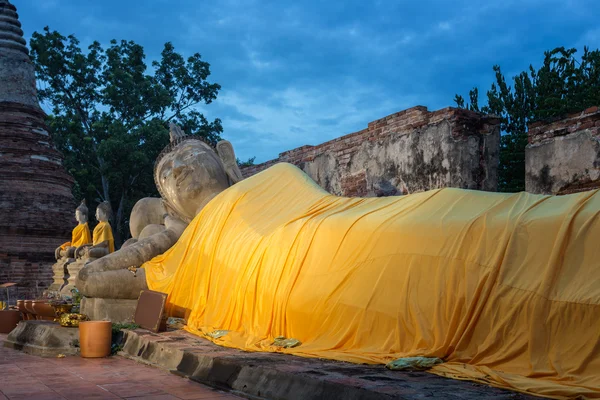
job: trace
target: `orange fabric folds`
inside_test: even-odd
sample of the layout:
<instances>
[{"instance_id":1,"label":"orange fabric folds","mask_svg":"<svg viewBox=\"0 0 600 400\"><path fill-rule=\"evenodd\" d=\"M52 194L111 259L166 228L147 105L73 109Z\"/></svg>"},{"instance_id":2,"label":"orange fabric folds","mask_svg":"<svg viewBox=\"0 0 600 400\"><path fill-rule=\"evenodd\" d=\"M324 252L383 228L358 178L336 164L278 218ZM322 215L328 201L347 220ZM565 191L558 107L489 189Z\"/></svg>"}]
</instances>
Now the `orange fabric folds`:
<instances>
[{"instance_id":1,"label":"orange fabric folds","mask_svg":"<svg viewBox=\"0 0 600 400\"><path fill-rule=\"evenodd\" d=\"M82 245L91 243L92 239L87 221L86 223L77 225L74 229L72 233L72 237L71 246L78 247Z\"/></svg>"},{"instance_id":2,"label":"orange fabric folds","mask_svg":"<svg viewBox=\"0 0 600 400\"><path fill-rule=\"evenodd\" d=\"M88 224L87 222L83 224L79 224L73 229L72 234L72 240L61 245L60 247L65 250L69 247L78 247L85 244L91 243L92 239L89 228Z\"/></svg>"},{"instance_id":3,"label":"orange fabric folds","mask_svg":"<svg viewBox=\"0 0 600 400\"><path fill-rule=\"evenodd\" d=\"M565 398L577 395L600 399L600 216L600 193L594 191L560 197L526 194L502 194L453 189L442 189L398 197L376 198L344 198L327 194L300 170L288 164L279 164L239 183L214 198L193 221L173 248L144 265L149 289L168 293L168 313L188 318L188 331L201 335L220 330L230 331L213 340L219 344L251 351L273 351L354 362L385 363L400 357L420 356L439 357L445 361L430 372L461 379L470 379L549 397ZM299 340L301 345L286 350L273 344L278 335Z\"/></svg>"},{"instance_id":4,"label":"orange fabric folds","mask_svg":"<svg viewBox=\"0 0 600 400\"><path fill-rule=\"evenodd\" d=\"M93 232L93 245L97 245L105 241L108 241L109 253L114 252L114 239L112 233L111 225L107 222L99 222L95 228Z\"/></svg>"}]
</instances>

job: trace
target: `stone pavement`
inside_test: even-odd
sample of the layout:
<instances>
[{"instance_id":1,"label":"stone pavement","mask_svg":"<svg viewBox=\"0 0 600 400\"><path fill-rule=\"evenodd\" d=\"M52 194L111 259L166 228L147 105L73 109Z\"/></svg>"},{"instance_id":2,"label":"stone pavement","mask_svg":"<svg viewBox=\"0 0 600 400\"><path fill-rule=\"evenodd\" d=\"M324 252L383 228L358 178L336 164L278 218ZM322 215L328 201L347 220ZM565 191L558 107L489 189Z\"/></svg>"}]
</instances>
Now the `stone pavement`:
<instances>
[{"instance_id":1,"label":"stone pavement","mask_svg":"<svg viewBox=\"0 0 600 400\"><path fill-rule=\"evenodd\" d=\"M27 354L1 346L7 335L0 334L0 399L20 399L43 400L66 399L84 400L107 399L137 399L158 400L181 399L207 399L231 400L241 398L180 377L159 369L117 356L103 359L83 359L76 355L63 358L43 358Z\"/></svg>"}]
</instances>

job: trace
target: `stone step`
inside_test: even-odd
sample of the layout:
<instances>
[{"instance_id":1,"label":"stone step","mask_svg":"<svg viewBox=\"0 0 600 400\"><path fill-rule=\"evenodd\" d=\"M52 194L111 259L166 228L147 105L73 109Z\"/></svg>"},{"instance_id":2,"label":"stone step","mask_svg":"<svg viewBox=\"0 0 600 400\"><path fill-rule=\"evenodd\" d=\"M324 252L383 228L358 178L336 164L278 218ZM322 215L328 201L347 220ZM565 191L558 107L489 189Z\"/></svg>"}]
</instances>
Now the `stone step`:
<instances>
[{"instance_id":1,"label":"stone step","mask_svg":"<svg viewBox=\"0 0 600 400\"><path fill-rule=\"evenodd\" d=\"M435 399L535 399L533 397L471 382L454 380L423 372L404 372L387 370L383 365L365 365L319 359L312 359L276 353L248 352L219 346L207 340L183 331L172 331L158 334L139 329L133 331L124 329L122 342L123 350L120 355L167 370L195 381L253 399L257 398L277 400L314 400L318 399L341 400L420 399L424 397Z\"/></svg>"},{"instance_id":2,"label":"stone step","mask_svg":"<svg viewBox=\"0 0 600 400\"><path fill-rule=\"evenodd\" d=\"M49 321L21 321L17 326L7 337L4 342L4 346L25 352L34 355L45 357L55 357L60 354L69 355L74 355L78 354L78 347L73 346L73 342L79 339L79 329L71 327L62 327L57 323Z\"/></svg>"}]
</instances>

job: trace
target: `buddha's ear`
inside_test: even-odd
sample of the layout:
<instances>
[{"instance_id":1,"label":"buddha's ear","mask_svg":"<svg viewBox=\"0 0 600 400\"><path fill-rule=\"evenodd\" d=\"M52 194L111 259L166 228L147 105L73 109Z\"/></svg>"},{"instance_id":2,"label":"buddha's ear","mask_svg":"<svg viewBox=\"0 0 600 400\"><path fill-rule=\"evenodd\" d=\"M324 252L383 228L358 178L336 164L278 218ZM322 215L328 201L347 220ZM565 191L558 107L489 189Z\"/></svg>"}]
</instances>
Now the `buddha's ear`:
<instances>
[{"instance_id":1,"label":"buddha's ear","mask_svg":"<svg viewBox=\"0 0 600 400\"><path fill-rule=\"evenodd\" d=\"M238 166L235 154L231 143L227 140L223 140L218 142L216 146L217 152L223 163L225 167L226 172L230 179L235 183L236 183L244 179Z\"/></svg>"}]
</instances>

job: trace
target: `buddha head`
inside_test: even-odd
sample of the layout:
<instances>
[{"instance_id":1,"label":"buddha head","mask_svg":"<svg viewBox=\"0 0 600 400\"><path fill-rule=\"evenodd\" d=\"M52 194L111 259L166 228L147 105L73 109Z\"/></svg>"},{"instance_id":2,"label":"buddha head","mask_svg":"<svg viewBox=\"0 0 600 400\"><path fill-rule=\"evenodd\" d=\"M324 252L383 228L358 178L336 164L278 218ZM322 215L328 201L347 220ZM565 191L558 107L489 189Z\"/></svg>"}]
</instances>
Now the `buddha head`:
<instances>
[{"instance_id":1,"label":"buddha head","mask_svg":"<svg viewBox=\"0 0 600 400\"><path fill-rule=\"evenodd\" d=\"M105 201L104 201L97 206L96 213L96 219L100 222L107 222L111 215L111 207L109 202Z\"/></svg>"},{"instance_id":2,"label":"buddha head","mask_svg":"<svg viewBox=\"0 0 600 400\"><path fill-rule=\"evenodd\" d=\"M76 220L81 224L84 224L88 222L88 207L87 209L85 198L81 203L76 209L75 216Z\"/></svg>"},{"instance_id":3,"label":"buddha head","mask_svg":"<svg viewBox=\"0 0 600 400\"><path fill-rule=\"evenodd\" d=\"M231 144L226 141L219 142L216 150L199 136L187 136L176 124L170 124L170 144L164 148L156 160L154 170L155 183L167 207L185 222L190 222L205 205L214 197L241 179L241 176Z\"/></svg>"}]
</instances>

